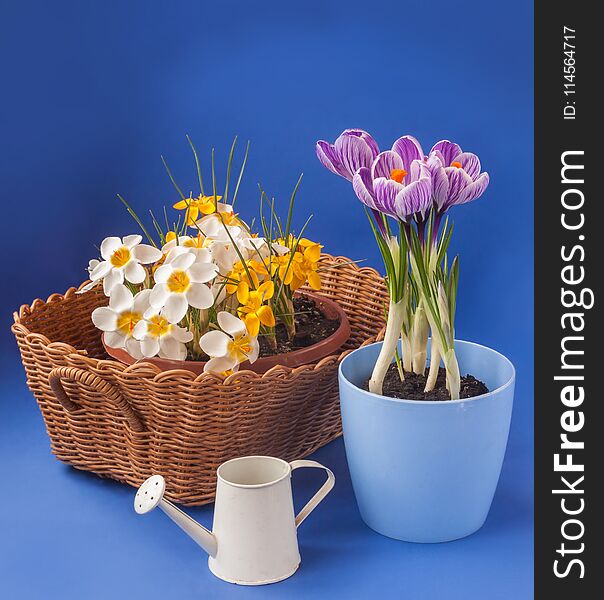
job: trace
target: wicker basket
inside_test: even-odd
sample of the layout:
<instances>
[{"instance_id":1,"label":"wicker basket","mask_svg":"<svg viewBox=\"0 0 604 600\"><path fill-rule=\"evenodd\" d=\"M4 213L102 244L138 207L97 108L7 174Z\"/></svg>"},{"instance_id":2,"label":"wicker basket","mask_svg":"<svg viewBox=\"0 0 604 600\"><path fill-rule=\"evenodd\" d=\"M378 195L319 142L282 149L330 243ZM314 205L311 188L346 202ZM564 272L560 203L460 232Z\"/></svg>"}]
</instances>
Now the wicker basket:
<instances>
[{"instance_id":1,"label":"wicker basket","mask_svg":"<svg viewBox=\"0 0 604 600\"><path fill-rule=\"evenodd\" d=\"M338 302L347 313L352 332L342 354L327 357L316 363L296 368L274 367L262 376L245 370L223 379L210 374L197 376L185 370L160 371L148 362L127 366L106 356L99 333L89 318L93 309L107 302L100 290L78 295L73 287L64 295L54 294L45 302L39 299L20 308L12 328L18 342L29 385L41 409L55 457L75 467L136 486L153 473L166 477L169 499L187 505L201 505L213 500L216 468L225 460L242 455L265 454L289 460L303 458L341 434L337 381L337 365L348 351L374 339L384 323L384 305L388 296L382 278L373 268L360 268L345 258L326 255L323 260L330 268L324 272L322 293Z\"/></svg>"}]
</instances>

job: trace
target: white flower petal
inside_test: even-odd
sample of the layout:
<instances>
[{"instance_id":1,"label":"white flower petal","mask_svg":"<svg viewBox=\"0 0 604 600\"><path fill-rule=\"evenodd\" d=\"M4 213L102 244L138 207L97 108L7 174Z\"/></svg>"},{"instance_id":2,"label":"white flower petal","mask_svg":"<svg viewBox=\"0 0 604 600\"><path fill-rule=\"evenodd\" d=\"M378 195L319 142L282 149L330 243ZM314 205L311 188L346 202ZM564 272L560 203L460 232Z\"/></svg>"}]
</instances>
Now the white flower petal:
<instances>
[{"instance_id":1,"label":"white flower petal","mask_svg":"<svg viewBox=\"0 0 604 600\"><path fill-rule=\"evenodd\" d=\"M217 271L217 267L215 264L206 262L196 262L188 268L187 272L192 282L197 283L205 283L210 281L215 278Z\"/></svg>"},{"instance_id":2,"label":"white flower petal","mask_svg":"<svg viewBox=\"0 0 604 600\"><path fill-rule=\"evenodd\" d=\"M207 248L192 248L193 253L196 258L196 262L206 263L211 262L212 258L212 252Z\"/></svg>"},{"instance_id":3,"label":"white flower petal","mask_svg":"<svg viewBox=\"0 0 604 600\"><path fill-rule=\"evenodd\" d=\"M75 293L79 295L83 294L91 290L95 287L101 283L101 282L102 281L98 280L97 281L93 281L87 284Z\"/></svg>"},{"instance_id":4,"label":"white flower petal","mask_svg":"<svg viewBox=\"0 0 604 600\"><path fill-rule=\"evenodd\" d=\"M175 360L185 360L187 356L187 351L186 346L172 337L167 336L163 338L159 342L160 349L159 353L160 357Z\"/></svg>"},{"instance_id":5,"label":"white flower petal","mask_svg":"<svg viewBox=\"0 0 604 600\"><path fill-rule=\"evenodd\" d=\"M109 237L104 239L101 245L100 249L102 258L106 260L110 259L113 252L122 246L122 240L118 237Z\"/></svg>"},{"instance_id":6,"label":"white flower petal","mask_svg":"<svg viewBox=\"0 0 604 600\"><path fill-rule=\"evenodd\" d=\"M175 258L183 254L191 253L192 249L179 245L171 248L168 253L166 257L165 264L171 263Z\"/></svg>"},{"instance_id":7,"label":"white flower petal","mask_svg":"<svg viewBox=\"0 0 604 600\"><path fill-rule=\"evenodd\" d=\"M133 304L133 296L131 291L123 284L117 284L112 288L109 303L109 307L118 314L132 308Z\"/></svg>"},{"instance_id":8,"label":"white flower petal","mask_svg":"<svg viewBox=\"0 0 604 600\"><path fill-rule=\"evenodd\" d=\"M199 341L200 347L204 353L211 357L225 357L228 353L228 345L231 340L231 338L222 331L213 330L204 334Z\"/></svg>"},{"instance_id":9,"label":"white flower petal","mask_svg":"<svg viewBox=\"0 0 604 600\"><path fill-rule=\"evenodd\" d=\"M94 324L97 328L103 331L114 331L117 327L117 315L110 307L99 307L92 312L91 317Z\"/></svg>"},{"instance_id":10,"label":"white flower petal","mask_svg":"<svg viewBox=\"0 0 604 600\"><path fill-rule=\"evenodd\" d=\"M142 313L146 312L149 306L150 302L151 289L143 289L134 296L133 303L133 308L135 312Z\"/></svg>"},{"instance_id":11,"label":"white flower petal","mask_svg":"<svg viewBox=\"0 0 604 600\"><path fill-rule=\"evenodd\" d=\"M209 360L204 366L204 372L217 373L222 373L229 370L233 369L234 370L237 366L236 361L229 357L214 357Z\"/></svg>"},{"instance_id":12,"label":"white flower petal","mask_svg":"<svg viewBox=\"0 0 604 600\"><path fill-rule=\"evenodd\" d=\"M126 344L126 337L120 333L115 331L109 331L103 333L103 338L106 345L111 348L124 348Z\"/></svg>"},{"instance_id":13,"label":"white flower petal","mask_svg":"<svg viewBox=\"0 0 604 600\"><path fill-rule=\"evenodd\" d=\"M167 263L162 265L156 269L153 275L154 281L157 283L166 283L173 271L174 270L171 263Z\"/></svg>"},{"instance_id":14,"label":"white flower petal","mask_svg":"<svg viewBox=\"0 0 604 600\"><path fill-rule=\"evenodd\" d=\"M142 354L146 357L151 357L155 356L159 353L160 347L159 341L155 338L151 337L147 337L140 342L140 346Z\"/></svg>"},{"instance_id":15,"label":"white flower petal","mask_svg":"<svg viewBox=\"0 0 604 600\"><path fill-rule=\"evenodd\" d=\"M133 234L135 235L129 235L124 237L123 240L123 245L130 249L134 248L136 246L141 243L142 239L142 236L138 234Z\"/></svg>"},{"instance_id":16,"label":"white flower petal","mask_svg":"<svg viewBox=\"0 0 604 600\"><path fill-rule=\"evenodd\" d=\"M145 338L148 332L148 324L146 320L142 319L136 324L132 332L132 337L138 340L141 340Z\"/></svg>"},{"instance_id":17,"label":"white flower petal","mask_svg":"<svg viewBox=\"0 0 604 600\"><path fill-rule=\"evenodd\" d=\"M183 294L172 294L167 298L161 313L169 322L174 324L180 322L184 317L188 308L187 300Z\"/></svg>"},{"instance_id":18,"label":"white flower petal","mask_svg":"<svg viewBox=\"0 0 604 600\"><path fill-rule=\"evenodd\" d=\"M133 338L129 338L125 343L125 347L127 351L131 356L137 360L141 360L144 356L141 349L141 343Z\"/></svg>"},{"instance_id":19,"label":"white flower petal","mask_svg":"<svg viewBox=\"0 0 604 600\"><path fill-rule=\"evenodd\" d=\"M215 299L214 301L214 305L218 305L224 301L227 295L226 290L226 286L222 283L211 286L211 290L213 295Z\"/></svg>"},{"instance_id":20,"label":"white flower petal","mask_svg":"<svg viewBox=\"0 0 604 600\"><path fill-rule=\"evenodd\" d=\"M187 249L187 251L178 255L171 261L171 265L174 270L187 270L195 261L195 255Z\"/></svg>"},{"instance_id":21,"label":"white flower petal","mask_svg":"<svg viewBox=\"0 0 604 600\"><path fill-rule=\"evenodd\" d=\"M146 270L142 265L132 259L125 268L124 273L126 279L130 282L134 284L138 284L142 283L145 279L146 275Z\"/></svg>"},{"instance_id":22,"label":"white flower petal","mask_svg":"<svg viewBox=\"0 0 604 600\"><path fill-rule=\"evenodd\" d=\"M95 268L90 272L90 280L95 281L104 277L111 271L112 267L110 261L104 261L97 264Z\"/></svg>"},{"instance_id":23,"label":"white flower petal","mask_svg":"<svg viewBox=\"0 0 604 600\"><path fill-rule=\"evenodd\" d=\"M218 324L223 331L229 334L233 337L245 333L246 329L245 323L242 320L230 313L225 311L218 312L217 318Z\"/></svg>"},{"instance_id":24,"label":"white flower petal","mask_svg":"<svg viewBox=\"0 0 604 600\"><path fill-rule=\"evenodd\" d=\"M150 245L140 244L133 249L134 258L143 264L147 264L159 261L162 256L162 252L158 249Z\"/></svg>"},{"instance_id":25,"label":"white flower petal","mask_svg":"<svg viewBox=\"0 0 604 600\"><path fill-rule=\"evenodd\" d=\"M290 248L289 248L275 242L272 245L273 252L280 256L284 255L290 252Z\"/></svg>"},{"instance_id":26,"label":"white flower petal","mask_svg":"<svg viewBox=\"0 0 604 600\"><path fill-rule=\"evenodd\" d=\"M166 254L171 250L176 247L176 241L177 240L173 239L164 244L161 249L162 253L162 254Z\"/></svg>"},{"instance_id":27,"label":"white flower petal","mask_svg":"<svg viewBox=\"0 0 604 600\"><path fill-rule=\"evenodd\" d=\"M193 340L193 334L185 328L173 324L170 334L173 337L178 341L183 343L187 343Z\"/></svg>"},{"instance_id":28,"label":"white flower petal","mask_svg":"<svg viewBox=\"0 0 604 600\"><path fill-rule=\"evenodd\" d=\"M214 296L209 287L202 283L192 283L189 289L186 293L186 301L195 308L204 309L210 308L214 303Z\"/></svg>"},{"instance_id":29,"label":"white flower petal","mask_svg":"<svg viewBox=\"0 0 604 600\"><path fill-rule=\"evenodd\" d=\"M252 338L251 341L251 351L247 356L250 363L254 363L257 359L258 358L260 349L259 344L257 338Z\"/></svg>"},{"instance_id":30,"label":"white flower petal","mask_svg":"<svg viewBox=\"0 0 604 600\"><path fill-rule=\"evenodd\" d=\"M124 282L124 275L122 270L112 269L103 280L103 286L104 292L106 296L110 296L112 290L115 286Z\"/></svg>"},{"instance_id":31,"label":"white flower petal","mask_svg":"<svg viewBox=\"0 0 604 600\"><path fill-rule=\"evenodd\" d=\"M153 288L149 297L149 302L151 306L157 309L162 308L165 304L170 294L169 290L166 284L162 283L157 283Z\"/></svg>"},{"instance_id":32,"label":"white flower petal","mask_svg":"<svg viewBox=\"0 0 604 600\"><path fill-rule=\"evenodd\" d=\"M154 317L158 316L161 307L157 307L151 306L143 313L143 318L148 321L152 319Z\"/></svg>"}]
</instances>

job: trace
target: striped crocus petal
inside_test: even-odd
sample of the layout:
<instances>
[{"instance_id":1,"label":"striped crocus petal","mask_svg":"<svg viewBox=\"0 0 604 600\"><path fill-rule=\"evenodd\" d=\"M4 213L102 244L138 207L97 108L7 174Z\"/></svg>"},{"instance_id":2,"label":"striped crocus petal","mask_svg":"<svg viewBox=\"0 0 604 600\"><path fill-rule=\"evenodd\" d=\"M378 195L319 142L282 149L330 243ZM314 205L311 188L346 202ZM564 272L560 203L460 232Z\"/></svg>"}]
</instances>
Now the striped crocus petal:
<instances>
[{"instance_id":1,"label":"striped crocus petal","mask_svg":"<svg viewBox=\"0 0 604 600\"><path fill-rule=\"evenodd\" d=\"M462 168L452 167L447 167L445 170L448 178L449 186L447 204L446 208L458 204L459 199L464 189L474 182L472 179Z\"/></svg>"},{"instance_id":2,"label":"striped crocus petal","mask_svg":"<svg viewBox=\"0 0 604 600\"><path fill-rule=\"evenodd\" d=\"M325 141L319 140L316 145L316 154L322 165L335 174L347 178L347 175L336 154L334 146Z\"/></svg>"},{"instance_id":3,"label":"striped crocus petal","mask_svg":"<svg viewBox=\"0 0 604 600\"><path fill-rule=\"evenodd\" d=\"M426 166L430 172L432 180L433 194L433 199L436 209L439 211L443 210L447 204L449 188L449 182L441 156L436 150L436 152L432 152L426 161Z\"/></svg>"},{"instance_id":4,"label":"striped crocus petal","mask_svg":"<svg viewBox=\"0 0 604 600\"><path fill-rule=\"evenodd\" d=\"M400 192L404 190L405 186L391 179L384 177L378 177L373 182L374 191L378 210L392 217L397 218L405 219L407 215L402 215L397 204L397 197Z\"/></svg>"},{"instance_id":5,"label":"striped crocus petal","mask_svg":"<svg viewBox=\"0 0 604 600\"><path fill-rule=\"evenodd\" d=\"M345 129L342 135L355 136L361 138L370 148L374 157L379 153L379 148L377 143L373 137L369 133L364 130L360 129Z\"/></svg>"},{"instance_id":6,"label":"striped crocus petal","mask_svg":"<svg viewBox=\"0 0 604 600\"><path fill-rule=\"evenodd\" d=\"M386 232L383 220L382 215L378 209L373 188L373 181L370 169L366 168L362 168L353 176L353 188L357 196L363 204L370 208L375 219L378 228L381 234L386 238Z\"/></svg>"},{"instance_id":7,"label":"striped crocus petal","mask_svg":"<svg viewBox=\"0 0 604 600\"><path fill-rule=\"evenodd\" d=\"M399 155L393 151L384 151L377 155L371 167L371 174L373 179L380 177L390 178L393 170L398 169L404 169L403 161Z\"/></svg>"},{"instance_id":8,"label":"striped crocus petal","mask_svg":"<svg viewBox=\"0 0 604 600\"><path fill-rule=\"evenodd\" d=\"M470 184L462 191L457 200L456 204L463 204L475 200L481 196L489 185L490 178L487 172L483 172L476 180Z\"/></svg>"},{"instance_id":9,"label":"striped crocus petal","mask_svg":"<svg viewBox=\"0 0 604 600\"><path fill-rule=\"evenodd\" d=\"M425 213L432 207L432 201L433 185L430 171L425 163L420 160L416 160L411 163L409 177L409 181L406 187L409 206L415 212L425 216Z\"/></svg>"},{"instance_id":10,"label":"striped crocus petal","mask_svg":"<svg viewBox=\"0 0 604 600\"><path fill-rule=\"evenodd\" d=\"M448 140L441 140L434 145L429 153L432 154L438 152L442 157L443 163L445 167L451 166L451 163L455 161L457 156L462 153L461 147L459 145Z\"/></svg>"},{"instance_id":11,"label":"striped crocus petal","mask_svg":"<svg viewBox=\"0 0 604 600\"><path fill-rule=\"evenodd\" d=\"M359 129L350 129L344 131L336 140L333 145L323 140L318 141L316 145L317 156L322 164L331 171L351 181L358 170L363 167L370 167L379 150L376 141L366 132Z\"/></svg>"},{"instance_id":12,"label":"striped crocus petal","mask_svg":"<svg viewBox=\"0 0 604 600\"><path fill-rule=\"evenodd\" d=\"M424 154L421 146L418 140L412 136L406 135L395 141L392 147L392 151L399 155L403 164L402 168L406 171L409 172L411 168L411 163L415 160L424 160Z\"/></svg>"},{"instance_id":13,"label":"striped crocus petal","mask_svg":"<svg viewBox=\"0 0 604 600\"><path fill-rule=\"evenodd\" d=\"M355 193L361 202L370 208L377 210L376 198L374 193L373 182L370 169L366 167L362 167L355 174L352 181L353 189Z\"/></svg>"},{"instance_id":14,"label":"striped crocus petal","mask_svg":"<svg viewBox=\"0 0 604 600\"><path fill-rule=\"evenodd\" d=\"M462 169L475 181L480 174L481 166L480 161L477 155L468 152L460 153L460 154L454 158L454 162L460 164Z\"/></svg>"}]
</instances>

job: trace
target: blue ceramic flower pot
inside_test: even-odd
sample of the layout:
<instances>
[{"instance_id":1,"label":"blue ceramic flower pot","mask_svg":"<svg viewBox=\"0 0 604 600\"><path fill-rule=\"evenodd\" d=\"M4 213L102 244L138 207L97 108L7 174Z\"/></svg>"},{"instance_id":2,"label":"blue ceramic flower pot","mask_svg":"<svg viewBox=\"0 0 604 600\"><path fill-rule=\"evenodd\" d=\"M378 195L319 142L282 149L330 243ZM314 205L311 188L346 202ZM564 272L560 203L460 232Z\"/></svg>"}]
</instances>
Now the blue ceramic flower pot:
<instances>
[{"instance_id":1,"label":"blue ceramic flower pot","mask_svg":"<svg viewBox=\"0 0 604 600\"><path fill-rule=\"evenodd\" d=\"M370 393L360 388L370 376L381 346L377 343L355 350L342 361L339 370L339 383L345 447L354 490L362 518L369 527L386 536L412 542L445 542L472 534L485 523L498 481L506 447L512 410L516 369L508 359L492 349L467 341L456 341L455 346L461 373L473 375L484 382L491 392L471 399L443 402L398 400Z\"/></svg>"}]
</instances>

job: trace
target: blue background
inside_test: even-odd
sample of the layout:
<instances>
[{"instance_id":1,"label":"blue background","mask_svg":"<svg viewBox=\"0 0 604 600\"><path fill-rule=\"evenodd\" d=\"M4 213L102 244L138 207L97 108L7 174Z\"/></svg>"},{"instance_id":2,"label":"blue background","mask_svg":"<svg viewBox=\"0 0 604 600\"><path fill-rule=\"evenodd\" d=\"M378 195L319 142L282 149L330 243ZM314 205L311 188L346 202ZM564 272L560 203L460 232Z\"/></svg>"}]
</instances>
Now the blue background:
<instances>
[{"instance_id":1,"label":"blue background","mask_svg":"<svg viewBox=\"0 0 604 600\"><path fill-rule=\"evenodd\" d=\"M32 598L373 597L495 599L532 598L532 495L533 117L532 5L523 0L505 2L306 2L3 2L0 29L1 92L0 105L2 208L2 335L0 441L2 464L0 511L0 598ZM248 219L257 211L257 181L284 205L300 171L305 173L297 208L298 224L314 212L308 235L325 243L327 251L381 265L363 211L347 183L322 168L313 154L316 138L332 140L346 127L365 127L385 149L404 132L416 135L426 147L445 136L478 153L492 178L488 191L479 201L455 210L454 249L462 255L457 336L489 345L511 357L518 370L516 400L507 456L492 510L484 528L468 539L441 545L410 545L383 538L363 526L354 503L341 439L318 452L316 458L333 467L338 480L336 489L300 530L302 569L288 582L257 589L243 589L215 580L206 569L204 555L158 512L142 520L131 510L132 489L70 469L52 458L41 417L28 390L10 329L11 312L23 303L61 291L85 278L84 267L103 237L137 231L114 194L121 193L142 213L177 199L158 157L164 153L184 189L195 189L194 165L184 135L189 132L208 163L210 147L216 147L220 174L233 136L253 142L239 209ZM296 475L296 502L301 503L319 483L311 474ZM206 525L211 522L211 507L190 511Z\"/></svg>"}]
</instances>

